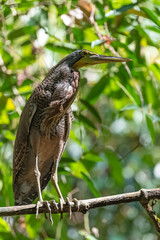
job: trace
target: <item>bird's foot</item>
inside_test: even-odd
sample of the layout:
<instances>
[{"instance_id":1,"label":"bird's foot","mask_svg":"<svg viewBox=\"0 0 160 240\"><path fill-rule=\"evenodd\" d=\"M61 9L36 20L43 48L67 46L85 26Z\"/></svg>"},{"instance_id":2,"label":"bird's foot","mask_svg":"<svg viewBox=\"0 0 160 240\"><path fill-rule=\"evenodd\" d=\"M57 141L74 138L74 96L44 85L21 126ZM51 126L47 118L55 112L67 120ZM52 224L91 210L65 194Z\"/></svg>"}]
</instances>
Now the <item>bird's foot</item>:
<instances>
[{"instance_id":1,"label":"bird's foot","mask_svg":"<svg viewBox=\"0 0 160 240\"><path fill-rule=\"evenodd\" d=\"M43 206L43 201L38 201L36 205L36 218L38 218L39 212L39 208Z\"/></svg>"},{"instance_id":2,"label":"bird's foot","mask_svg":"<svg viewBox=\"0 0 160 240\"><path fill-rule=\"evenodd\" d=\"M69 211L69 216L71 220L72 213L72 209L71 202L67 196L66 199L66 204L68 205Z\"/></svg>"},{"instance_id":3,"label":"bird's foot","mask_svg":"<svg viewBox=\"0 0 160 240\"><path fill-rule=\"evenodd\" d=\"M47 209L49 213L49 219L51 223L52 224L53 224L52 213L51 215L52 211L51 213L50 203L47 201L38 201L36 207L36 218L38 218L39 212L39 208L43 206L45 206ZM46 212L45 214L45 218L48 219Z\"/></svg>"},{"instance_id":4,"label":"bird's foot","mask_svg":"<svg viewBox=\"0 0 160 240\"><path fill-rule=\"evenodd\" d=\"M71 202L74 202L74 204L78 212L80 209L80 202L75 198L71 200L73 201Z\"/></svg>"},{"instance_id":5,"label":"bird's foot","mask_svg":"<svg viewBox=\"0 0 160 240\"><path fill-rule=\"evenodd\" d=\"M72 204L71 203L73 202L78 212L79 210L79 202L75 197L71 202L67 196L66 201L67 206L68 204L69 210L69 216L71 220L72 212Z\"/></svg>"},{"instance_id":6,"label":"bird's foot","mask_svg":"<svg viewBox=\"0 0 160 240\"><path fill-rule=\"evenodd\" d=\"M51 207L55 209L57 212L58 214L59 211L58 204L55 200L51 200L50 203L51 203Z\"/></svg>"},{"instance_id":7,"label":"bird's foot","mask_svg":"<svg viewBox=\"0 0 160 240\"><path fill-rule=\"evenodd\" d=\"M47 208L49 213L49 220L53 226L52 212L51 210L50 203L47 201L42 202L44 203L44 206L45 204ZM46 214L45 213L45 217L48 218Z\"/></svg>"}]
</instances>

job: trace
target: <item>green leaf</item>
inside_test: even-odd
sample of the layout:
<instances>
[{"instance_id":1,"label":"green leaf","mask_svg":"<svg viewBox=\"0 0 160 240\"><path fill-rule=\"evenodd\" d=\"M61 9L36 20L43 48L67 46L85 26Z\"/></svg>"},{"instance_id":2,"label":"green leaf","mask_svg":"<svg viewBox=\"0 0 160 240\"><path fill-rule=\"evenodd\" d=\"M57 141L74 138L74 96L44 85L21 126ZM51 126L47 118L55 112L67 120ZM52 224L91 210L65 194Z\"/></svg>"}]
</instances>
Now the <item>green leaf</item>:
<instances>
[{"instance_id":1,"label":"green leaf","mask_svg":"<svg viewBox=\"0 0 160 240\"><path fill-rule=\"evenodd\" d=\"M122 14L122 13L127 11L128 10L132 8L136 5L138 4L136 3L132 4L125 5L117 9L112 10L106 13L105 16L106 17L114 16Z\"/></svg>"},{"instance_id":2,"label":"green leaf","mask_svg":"<svg viewBox=\"0 0 160 240\"><path fill-rule=\"evenodd\" d=\"M4 109L2 112L1 110L0 117L0 124L9 124L10 122L10 121L8 117L7 113Z\"/></svg>"},{"instance_id":3,"label":"green leaf","mask_svg":"<svg viewBox=\"0 0 160 240\"><path fill-rule=\"evenodd\" d=\"M66 163L74 162L76 161L71 158L67 157L62 157L61 160L61 164Z\"/></svg>"},{"instance_id":4,"label":"green leaf","mask_svg":"<svg viewBox=\"0 0 160 240\"><path fill-rule=\"evenodd\" d=\"M93 129L96 130L96 127L91 120L90 120L85 116L79 113L78 115L75 111L74 113L75 117L81 122L83 123L88 127Z\"/></svg>"},{"instance_id":5,"label":"green leaf","mask_svg":"<svg viewBox=\"0 0 160 240\"><path fill-rule=\"evenodd\" d=\"M153 31L157 33L160 33L160 28L157 26L146 26L146 29Z\"/></svg>"},{"instance_id":6,"label":"green leaf","mask_svg":"<svg viewBox=\"0 0 160 240\"><path fill-rule=\"evenodd\" d=\"M122 172L122 167L121 163L119 159L115 153L115 152L109 150L106 152L106 156L108 160L109 166L111 171L111 175L116 183L119 185L122 185L124 181L123 175Z\"/></svg>"},{"instance_id":7,"label":"green leaf","mask_svg":"<svg viewBox=\"0 0 160 240\"><path fill-rule=\"evenodd\" d=\"M155 115L153 113L151 117L152 119L153 124L155 122L160 122L160 117L159 117Z\"/></svg>"},{"instance_id":8,"label":"green leaf","mask_svg":"<svg viewBox=\"0 0 160 240\"><path fill-rule=\"evenodd\" d=\"M11 31L8 35L8 39L10 40L15 39L22 36L27 35L31 35L35 34L35 26L26 26L22 28L21 28Z\"/></svg>"},{"instance_id":9,"label":"green leaf","mask_svg":"<svg viewBox=\"0 0 160 240\"><path fill-rule=\"evenodd\" d=\"M159 46L155 44L152 40L148 34L145 30L145 29L140 26L141 25L136 25L135 27L138 31L141 37L143 37L146 41L147 39L148 44L152 46L158 47Z\"/></svg>"},{"instance_id":10,"label":"green leaf","mask_svg":"<svg viewBox=\"0 0 160 240\"><path fill-rule=\"evenodd\" d=\"M69 163L69 166L71 170L73 175L78 178L83 178L83 174L81 173L85 173L88 174L88 172L84 165L81 161L79 161L75 162Z\"/></svg>"},{"instance_id":11,"label":"green leaf","mask_svg":"<svg viewBox=\"0 0 160 240\"><path fill-rule=\"evenodd\" d=\"M151 20L157 25L160 27L160 21L158 17L155 12L156 11L150 10L151 9L144 7L139 8L144 12L145 12L145 13L149 18Z\"/></svg>"},{"instance_id":12,"label":"green leaf","mask_svg":"<svg viewBox=\"0 0 160 240\"><path fill-rule=\"evenodd\" d=\"M66 166L62 167L59 167L58 169L58 173L62 175L71 175L71 171L72 172L70 168Z\"/></svg>"},{"instance_id":13,"label":"green leaf","mask_svg":"<svg viewBox=\"0 0 160 240\"><path fill-rule=\"evenodd\" d=\"M65 54L65 53L67 54L72 52L76 50L77 49L76 45L69 43L64 43L60 45L59 43L47 43L45 46L45 47L54 52L62 53Z\"/></svg>"},{"instance_id":14,"label":"green leaf","mask_svg":"<svg viewBox=\"0 0 160 240\"><path fill-rule=\"evenodd\" d=\"M98 112L88 101L81 99L80 100L85 106L93 115L95 117L96 117L99 122L101 122L101 118Z\"/></svg>"},{"instance_id":15,"label":"green leaf","mask_svg":"<svg viewBox=\"0 0 160 240\"><path fill-rule=\"evenodd\" d=\"M3 49L0 48L0 52L5 65L7 65L12 61L13 61L12 57L11 56L8 52Z\"/></svg>"},{"instance_id":16,"label":"green leaf","mask_svg":"<svg viewBox=\"0 0 160 240\"><path fill-rule=\"evenodd\" d=\"M79 233L81 236L85 237L85 240L99 240L84 230L80 230Z\"/></svg>"},{"instance_id":17,"label":"green leaf","mask_svg":"<svg viewBox=\"0 0 160 240\"><path fill-rule=\"evenodd\" d=\"M96 46L100 45L106 42L103 40L98 39L94 41L92 41L91 46L93 48Z\"/></svg>"},{"instance_id":18,"label":"green leaf","mask_svg":"<svg viewBox=\"0 0 160 240\"><path fill-rule=\"evenodd\" d=\"M1 102L0 107L0 111L5 108L5 107L7 103L7 97L2 94L4 93L0 92L0 104Z\"/></svg>"},{"instance_id":19,"label":"green leaf","mask_svg":"<svg viewBox=\"0 0 160 240\"><path fill-rule=\"evenodd\" d=\"M133 110L138 109L138 106L133 104L127 104L127 105L120 109L120 111Z\"/></svg>"},{"instance_id":20,"label":"green leaf","mask_svg":"<svg viewBox=\"0 0 160 240\"><path fill-rule=\"evenodd\" d=\"M149 68L150 68L150 69L153 73L155 77L156 77L159 82L160 80L160 70L158 66L159 65L153 64L151 64Z\"/></svg>"},{"instance_id":21,"label":"green leaf","mask_svg":"<svg viewBox=\"0 0 160 240\"><path fill-rule=\"evenodd\" d=\"M95 197L99 197L102 195L100 193L95 186L94 182L93 181L90 176L89 177L86 173L82 172L83 179L85 180L88 185L89 189L91 190Z\"/></svg>"},{"instance_id":22,"label":"green leaf","mask_svg":"<svg viewBox=\"0 0 160 240\"><path fill-rule=\"evenodd\" d=\"M85 153L82 158L82 162L84 160L85 161L86 160L94 162L99 162L103 160L101 158L95 154L91 153Z\"/></svg>"},{"instance_id":23,"label":"green leaf","mask_svg":"<svg viewBox=\"0 0 160 240\"><path fill-rule=\"evenodd\" d=\"M21 60L15 64L11 63L13 64L9 64L8 68L13 70L17 69L15 70L19 69L23 69L28 66L34 63L35 61L35 59L33 55L32 55L29 57L21 58Z\"/></svg>"},{"instance_id":24,"label":"green leaf","mask_svg":"<svg viewBox=\"0 0 160 240\"><path fill-rule=\"evenodd\" d=\"M106 76L104 76L93 86L88 95L86 98L86 101L94 101L92 100L96 101L97 99L101 94L104 90L106 85L107 85L107 80L108 76L104 75Z\"/></svg>"},{"instance_id":25,"label":"green leaf","mask_svg":"<svg viewBox=\"0 0 160 240\"><path fill-rule=\"evenodd\" d=\"M15 140L15 136L12 132L8 130L5 130L2 132L5 138L11 141L14 141Z\"/></svg>"},{"instance_id":26,"label":"green leaf","mask_svg":"<svg viewBox=\"0 0 160 240\"><path fill-rule=\"evenodd\" d=\"M130 85L127 85L127 89L130 94L133 98L138 106L142 105L141 104L140 96L136 93L134 88Z\"/></svg>"},{"instance_id":27,"label":"green leaf","mask_svg":"<svg viewBox=\"0 0 160 240\"><path fill-rule=\"evenodd\" d=\"M0 218L0 232L3 232L1 231L6 232L10 232L10 227L6 221L1 217Z\"/></svg>"},{"instance_id":28,"label":"green leaf","mask_svg":"<svg viewBox=\"0 0 160 240\"><path fill-rule=\"evenodd\" d=\"M141 104L140 96L136 94L134 89L133 87L129 85L125 86L121 83L118 81L116 81L116 83L124 92L130 99L133 103L138 105L139 107Z\"/></svg>"},{"instance_id":29,"label":"green leaf","mask_svg":"<svg viewBox=\"0 0 160 240\"><path fill-rule=\"evenodd\" d=\"M34 6L36 1L26 1L22 2L22 1L18 3L17 2L19 1L16 1L16 9L17 9L23 12L28 11L29 11L30 8Z\"/></svg>"},{"instance_id":30,"label":"green leaf","mask_svg":"<svg viewBox=\"0 0 160 240\"><path fill-rule=\"evenodd\" d=\"M152 120L148 114L146 114L146 124L147 122L148 129L150 133L153 144L155 144L155 133L154 126L152 122Z\"/></svg>"}]
</instances>

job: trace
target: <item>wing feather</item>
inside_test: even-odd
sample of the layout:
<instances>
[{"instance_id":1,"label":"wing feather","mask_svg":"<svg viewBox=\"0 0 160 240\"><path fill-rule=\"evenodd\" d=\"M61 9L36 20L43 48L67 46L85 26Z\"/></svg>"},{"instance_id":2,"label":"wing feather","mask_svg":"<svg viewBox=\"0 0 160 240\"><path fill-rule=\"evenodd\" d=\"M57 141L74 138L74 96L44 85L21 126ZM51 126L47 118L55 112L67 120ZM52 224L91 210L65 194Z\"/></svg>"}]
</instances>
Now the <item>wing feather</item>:
<instances>
[{"instance_id":1,"label":"wing feather","mask_svg":"<svg viewBox=\"0 0 160 240\"><path fill-rule=\"evenodd\" d=\"M18 174L24 162L26 154L27 154L28 150L27 144L28 142L30 128L33 117L37 109L37 105L36 104L31 102L30 99L29 99L23 110L22 115L21 115L18 129L15 142L13 157L13 185L14 185L16 177Z\"/></svg>"}]
</instances>

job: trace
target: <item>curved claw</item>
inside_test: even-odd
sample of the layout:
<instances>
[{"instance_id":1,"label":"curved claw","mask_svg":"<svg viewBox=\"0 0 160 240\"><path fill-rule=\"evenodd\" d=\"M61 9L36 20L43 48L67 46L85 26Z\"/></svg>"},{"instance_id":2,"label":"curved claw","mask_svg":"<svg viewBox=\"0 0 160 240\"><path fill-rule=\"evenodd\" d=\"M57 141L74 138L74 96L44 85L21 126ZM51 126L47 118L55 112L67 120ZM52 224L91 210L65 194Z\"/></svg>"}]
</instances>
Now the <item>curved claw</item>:
<instances>
[{"instance_id":1,"label":"curved claw","mask_svg":"<svg viewBox=\"0 0 160 240\"><path fill-rule=\"evenodd\" d=\"M36 205L36 218L38 218L39 212L39 208L42 207L43 203L44 202L38 201Z\"/></svg>"},{"instance_id":2,"label":"curved claw","mask_svg":"<svg viewBox=\"0 0 160 240\"><path fill-rule=\"evenodd\" d=\"M75 198L71 200L73 201L71 202L74 202L75 206L77 209L78 212L80 209L80 205L79 201Z\"/></svg>"},{"instance_id":3,"label":"curved claw","mask_svg":"<svg viewBox=\"0 0 160 240\"><path fill-rule=\"evenodd\" d=\"M68 197L66 197L66 204L68 205L69 209L69 214L70 220L72 215L71 203Z\"/></svg>"},{"instance_id":4,"label":"curved claw","mask_svg":"<svg viewBox=\"0 0 160 240\"><path fill-rule=\"evenodd\" d=\"M51 202L53 206L57 211L58 212L59 211L58 204L55 200L52 200Z\"/></svg>"},{"instance_id":5,"label":"curved claw","mask_svg":"<svg viewBox=\"0 0 160 240\"><path fill-rule=\"evenodd\" d=\"M36 205L36 218L38 218L39 212L39 208L43 206L43 205L46 206L49 212L49 219L52 225L53 225L53 221L51 213L50 203L47 201L38 201ZM47 217L47 215L45 214L46 219Z\"/></svg>"},{"instance_id":6,"label":"curved claw","mask_svg":"<svg viewBox=\"0 0 160 240\"><path fill-rule=\"evenodd\" d=\"M50 203L47 201L42 202L45 204L49 212L49 219L52 225L53 225L52 212L51 213ZM46 216L46 215L45 214L45 216Z\"/></svg>"}]
</instances>

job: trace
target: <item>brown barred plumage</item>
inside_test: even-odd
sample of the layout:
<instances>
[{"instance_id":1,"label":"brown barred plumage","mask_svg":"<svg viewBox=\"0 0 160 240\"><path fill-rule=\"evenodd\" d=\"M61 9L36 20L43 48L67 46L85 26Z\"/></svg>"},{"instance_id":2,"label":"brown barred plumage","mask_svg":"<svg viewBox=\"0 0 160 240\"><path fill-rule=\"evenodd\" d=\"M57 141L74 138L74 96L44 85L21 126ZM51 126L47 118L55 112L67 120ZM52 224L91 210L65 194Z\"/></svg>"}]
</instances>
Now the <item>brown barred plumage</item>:
<instances>
[{"instance_id":1,"label":"brown barred plumage","mask_svg":"<svg viewBox=\"0 0 160 240\"><path fill-rule=\"evenodd\" d=\"M38 195L42 202L41 192L46 186L51 177L59 197L64 201L58 185L57 172L58 165L66 144L69 134L73 117L71 106L77 94L80 75L77 69L86 65L108 62L117 62L128 61L128 59L104 56L93 53L86 50L77 50L63 59L54 67L50 70L46 77L35 89L24 107L20 120L15 142L13 158L13 185L15 205L20 205L32 203Z\"/></svg>"}]
</instances>

